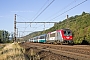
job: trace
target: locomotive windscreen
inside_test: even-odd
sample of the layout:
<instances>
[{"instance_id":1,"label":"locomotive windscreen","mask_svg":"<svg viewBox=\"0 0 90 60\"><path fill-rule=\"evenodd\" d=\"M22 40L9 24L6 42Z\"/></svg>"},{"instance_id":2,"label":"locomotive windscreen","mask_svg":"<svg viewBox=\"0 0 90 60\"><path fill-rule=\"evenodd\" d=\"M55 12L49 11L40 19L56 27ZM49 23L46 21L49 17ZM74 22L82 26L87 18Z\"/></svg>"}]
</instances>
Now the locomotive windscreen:
<instances>
[{"instance_id":1,"label":"locomotive windscreen","mask_svg":"<svg viewBox=\"0 0 90 60\"><path fill-rule=\"evenodd\" d=\"M71 36L72 34L71 30L66 30L68 29L64 30L64 35L67 36Z\"/></svg>"}]
</instances>

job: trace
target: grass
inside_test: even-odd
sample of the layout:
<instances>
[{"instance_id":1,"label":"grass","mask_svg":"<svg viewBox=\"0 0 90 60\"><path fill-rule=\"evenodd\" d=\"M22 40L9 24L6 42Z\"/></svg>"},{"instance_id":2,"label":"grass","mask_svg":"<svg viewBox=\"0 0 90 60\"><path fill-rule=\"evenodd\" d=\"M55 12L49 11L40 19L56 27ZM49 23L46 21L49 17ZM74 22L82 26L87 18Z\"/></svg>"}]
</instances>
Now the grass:
<instances>
[{"instance_id":1,"label":"grass","mask_svg":"<svg viewBox=\"0 0 90 60\"><path fill-rule=\"evenodd\" d=\"M25 51L23 48L18 45L18 43L13 43L9 44L5 44L7 45L1 49L0 54L0 60L5 60L9 57L13 57L12 56L14 57L18 55L19 57L19 55L23 55L23 54Z\"/></svg>"}]
</instances>

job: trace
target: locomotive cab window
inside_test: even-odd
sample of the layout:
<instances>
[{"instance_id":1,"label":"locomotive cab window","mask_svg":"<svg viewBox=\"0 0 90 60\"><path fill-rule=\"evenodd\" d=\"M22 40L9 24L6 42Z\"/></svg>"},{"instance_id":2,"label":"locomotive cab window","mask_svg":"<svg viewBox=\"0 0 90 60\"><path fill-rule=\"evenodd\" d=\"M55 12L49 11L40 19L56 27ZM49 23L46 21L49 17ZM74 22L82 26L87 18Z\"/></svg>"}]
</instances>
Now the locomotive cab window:
<instances>
[{"instance_id":1,"label":"locomotive cab window","mask_svg":"<svg viewBox=\"0 0 90 60\"><path fill-rule=\"evenodd\" d=\"M67 31L69 30L65 31L64 30L64 35L67 36L68 36L72 35L71 31Z\"/></svg>"}]
</instances>

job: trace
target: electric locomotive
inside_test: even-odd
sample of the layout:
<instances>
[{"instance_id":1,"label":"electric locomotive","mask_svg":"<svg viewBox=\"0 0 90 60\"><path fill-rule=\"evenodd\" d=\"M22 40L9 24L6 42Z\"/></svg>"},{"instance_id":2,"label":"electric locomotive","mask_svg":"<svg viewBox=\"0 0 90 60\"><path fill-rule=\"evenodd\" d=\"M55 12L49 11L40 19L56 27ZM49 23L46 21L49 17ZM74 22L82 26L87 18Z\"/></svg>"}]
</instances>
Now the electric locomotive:
<instances>
[{"instance_id":1,"label":"electric locomotive","mask_svg":"<svg viewBox=\"0 0 90 60\"><path fill-rule=\"evenodd\" d=\"M52 43L63 43L72 44L73 42L73 38L72 33L70 29L62 29L60 30L54 31L47 34L47 42Z\"/></svg>"}]
</instances>

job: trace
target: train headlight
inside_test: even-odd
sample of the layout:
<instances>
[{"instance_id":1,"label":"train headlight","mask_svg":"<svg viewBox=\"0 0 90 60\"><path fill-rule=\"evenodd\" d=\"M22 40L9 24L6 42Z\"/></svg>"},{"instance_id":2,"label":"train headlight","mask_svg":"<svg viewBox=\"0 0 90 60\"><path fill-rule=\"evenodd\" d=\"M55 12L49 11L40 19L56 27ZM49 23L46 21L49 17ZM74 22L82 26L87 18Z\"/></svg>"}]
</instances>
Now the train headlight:
<instances>
[{"instance_id":1,"label":"train headlight","mask_svg":"<svg viewBox=\"0 0 90 60\"><path fill-rule=\"evenodd\" d=\"M71 37L66 37L68 39Z\"/></svg>"},{"instance_id":2,"label":"train headlight","mask_svg":"<svg viewBox=\"0 0 90 60\"><path fill-rule=\"evenodd\" d=\"M70 39L72 39L71 37Z\"/></svg>"}]
</instances>

